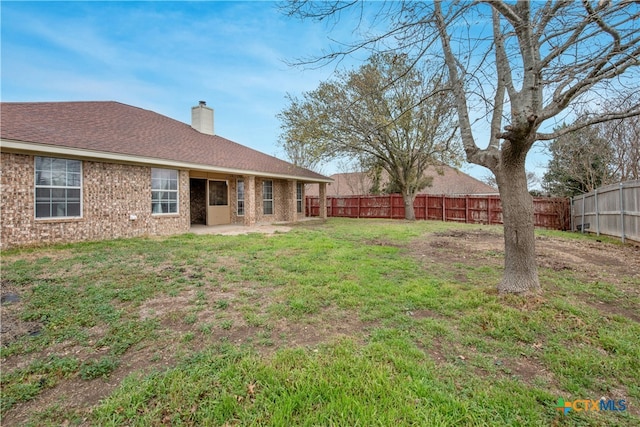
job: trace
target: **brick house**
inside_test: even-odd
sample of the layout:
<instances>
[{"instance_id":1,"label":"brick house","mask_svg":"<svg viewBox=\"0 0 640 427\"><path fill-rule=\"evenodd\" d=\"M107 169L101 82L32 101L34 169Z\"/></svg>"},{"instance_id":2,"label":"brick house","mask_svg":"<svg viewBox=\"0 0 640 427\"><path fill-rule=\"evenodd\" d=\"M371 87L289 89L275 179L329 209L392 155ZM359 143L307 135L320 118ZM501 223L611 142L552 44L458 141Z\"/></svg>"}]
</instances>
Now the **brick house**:
<instances>
[{"instance_id":1,"label":"brick house","mask_svg":"<svg viewBox=\"0 0 640 427\"><path fill-rule=\"evenodd\" d=\"M201 101L192 111L191 126L151 111L115 102L78 102L0 103L1 199L1 248L29 245L152 235L166 235L188 232L193 225L238 224L248 226L268 222L294 222L304 217L303 201L305 184L316 183L323 192L331 179L215 135L213 110Z\"/></svg>"}]
</instances>

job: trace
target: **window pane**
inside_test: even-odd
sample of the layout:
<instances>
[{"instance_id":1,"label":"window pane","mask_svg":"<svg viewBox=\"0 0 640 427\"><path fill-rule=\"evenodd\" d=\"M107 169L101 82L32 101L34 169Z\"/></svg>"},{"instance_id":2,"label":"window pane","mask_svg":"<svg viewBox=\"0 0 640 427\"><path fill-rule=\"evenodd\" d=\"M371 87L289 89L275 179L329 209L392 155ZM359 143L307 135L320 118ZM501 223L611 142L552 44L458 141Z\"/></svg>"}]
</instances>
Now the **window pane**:
<instances>
[{"instance_id":1,"label":"window pane","mask_svg":"<svg viewBox=\"0 0 640 427\"><path fill-rule=\"evenodd\" d=\"M67 189L67 202L70 203L75 203L79 204L80 202L81 196L80 189Z\"/></svg>"},{"instance_id":2,"label":"window pane","mask_svg":"<svg viewBox=\"0 0 640 427\"><path fill-rule=\"evenodd\" d=\"M50 210L50 204L48 203L36 203L36 218L44 218L51 217Z\"/></svg>"},{"instance_id":3,"label":"window pane","mask_svg":"<svg viewBox=\"0 0 640 427\"><path fill-rule=\"evenodd\" d=\"M273 198L272 191L272 181L264 181L263 184L263 200L269 200Z\"/></svg>"},{"instance_id":4,"label":"window pane","mask_svg":"<svg viewBox=\"0 0 640 427\"><path fill-rule=\"evenodd\" d=\"M37 188L36 191L36 203L42 203L46 202L48 204L50 200L51 196L51 189L47 188Z\"/></svg>"},{"instance_id":5,"label":"window pane","mask_svg":"<svg viewBox=\"0 0 640 427\"><path fill-rule=\"evenodd\" d=\"M64 203L66 200L66 190L62 188L54 188L52 189L51 190L51 198L52 202L57 203Z\"/></svg>"},{"instance_id":6,"label":"window pane","mask_svg":"<svg viewBox=\"0 0 640 427\"><path fill-rule=\"evenodd\" d=\"M67 160L63 159L53 158L51 158L51 166L52 170L64 171L66 174L66 170Z\"/></svg>"},{"instance_id":7,"label":"window pane","mask_svg":"<svg viewBox=\"0 0 640 427\"><path fill-rule=\"evenodd\" d=\"M37 170L50 170L51 168L51 160L53 159L46 157L36 157L36 163L35 161L36 169Z\"/></svg>"},{"instance_id":8,"label":"window pane","mask_svg":"<svg viewBox=\"0 0 640 427\"><path fill-rule=\"evenodd\" d=\"M73 187L80 187L81 185L81 177L80 173L71 173L67 174L67 185Z\"/></svg>"},{"instance_id":9,"label":"window pane","mask_svg":"<svg viewBox=\"0 0 640 427\"><path fill-rule=\"evenodd\" d=\"M81 171L81 162L79 161L73 160L69 160L67 163L67 172L72 173L80 173Z\"/></svg>"},{"instance_id":10,"label":"window pane","mask_svg":"<svg viewBox=\"0 0 640 427\"><path fill-rule=\"evenodd\" d=\"M270 180L266 181L263 181L263 213L267 215L273 214L273 182Z\"/></svg>"},{"instance_id":11,"label":"window pane","mask_svg":"<svg viewBox=\"0 0 640 427\"><path fill-rule=\"evenodd\" d=\"M36 171L36 185L51 185L51 172L52 171L49 170L45 171Z\"/></svg>"},{"instance_id":12,"label":"window pane","mask_svg":"<svg viewBox=\"0 0 640 427\"><path fill-rule=\"evenodd\" d=\"M271 201L264 201L263 204L263 212L265 215L269 215L273 214L273 202Z\"/></svg>"},{"instance_id":13,"label":"window pane","mask_svg":"<svg viewBox=\"0 0 640 427\"><path fill-rule=\"evenodd\" d=\"M80 216L80 203L71 203L71 202L67 204L67 216Z\"/></svg>"},{"instance_id":14,"label":"window pane","mask_svg":"<svg viewBox=\"0 0 640 427\"><path fill-rule=\"evenodd\" d=\"M54 170L51 173L51 185L56 186L66 186L66 171Z\"/></svg>"},{"instance_id":15,"label":"window pane","mask_svg":"<svg viewBox=\"0 0 640 427\"><path fill-rule=\"evenodd\" d=\"M244 200L244 181L242 180L238 180L237 185L237 199L240 200Z\"/></svg>"},{"instance_id":16,"label":"window pane","mask_svg":"<svg viewBox=\"0 0 640 427\"><path fill-rule=\"evenodd\" d=\"M67 216L66 213L66 203L62 202L63 203L57 203L53 202L51 206L52 207L51 216L54 217L63 217Z\"/></svg>"},{"instance_id":17,"label":"window pane","mask_svg":"<svg viewBox=\"0 0 640 427\"><path fill-rule=\"evenodd\" d=\"M209 181L209 206L224 206L228 205L228 190L226 181Z\"/></svg>"}]
</instances>

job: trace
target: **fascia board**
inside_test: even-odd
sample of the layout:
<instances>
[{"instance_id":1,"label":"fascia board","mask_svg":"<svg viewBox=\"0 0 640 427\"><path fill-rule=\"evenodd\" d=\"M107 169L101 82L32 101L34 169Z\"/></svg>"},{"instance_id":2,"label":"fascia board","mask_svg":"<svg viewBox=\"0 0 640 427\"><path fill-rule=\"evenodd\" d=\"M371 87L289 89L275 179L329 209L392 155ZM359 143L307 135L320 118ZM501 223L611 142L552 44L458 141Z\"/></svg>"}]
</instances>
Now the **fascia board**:
<instances>
[{"instance_id":1,"label":"fascia board","mask_svg":"<svg viewBox=\"0 0 640 427\"><path fill-rule=\"evenodd\" d=\"M121 154L96 150L92 150L20 141L0 139L0 149L3 151L9 151L32 154L36 153L72 157L70 158L105 160L113 162L131 164L150 166L162 166L190 170L224 173L236 175L264 177L278 179L293 180L312 183L322 182L329 183L333 182L331 178L323 179L315 179L301 176L282 174L276 174L265 172L223 167L149 157Z\"/></svg>"}]
</instances>

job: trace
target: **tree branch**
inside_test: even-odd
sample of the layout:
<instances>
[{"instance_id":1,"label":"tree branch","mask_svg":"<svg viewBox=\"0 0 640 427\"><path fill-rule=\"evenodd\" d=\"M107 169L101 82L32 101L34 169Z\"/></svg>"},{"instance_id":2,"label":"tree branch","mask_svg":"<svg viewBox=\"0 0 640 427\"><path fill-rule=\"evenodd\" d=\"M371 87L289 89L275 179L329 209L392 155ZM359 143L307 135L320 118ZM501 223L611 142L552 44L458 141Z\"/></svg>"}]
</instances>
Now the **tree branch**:
<instances>
[{"instance_id":1,"label":"tree branch","mask_svg":"<svg viewBox=\"0 0 640 427\"><path fill-rule=\"evenodd\" d=\"M628 111L624 112L601 114L590 119L583 121L576 122L571 125L562 128L550 133L536 133L536 139L542 141L555 139L559 137L586 127L597 124L619 119L623 119L636 116L640 116L640 106L636 105L634 108Z\"/></svg>"}]
</instances>

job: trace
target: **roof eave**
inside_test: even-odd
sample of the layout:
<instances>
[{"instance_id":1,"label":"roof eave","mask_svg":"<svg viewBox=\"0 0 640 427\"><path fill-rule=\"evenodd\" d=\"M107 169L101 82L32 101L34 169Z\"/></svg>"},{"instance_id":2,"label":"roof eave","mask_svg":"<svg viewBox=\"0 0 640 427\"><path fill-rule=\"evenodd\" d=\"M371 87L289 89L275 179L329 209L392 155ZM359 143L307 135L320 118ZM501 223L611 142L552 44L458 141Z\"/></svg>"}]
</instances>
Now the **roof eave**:
<instances>
[{"instance_id":1,"label":"roof eave","mask_svg":"<svg viewBox=\"0 0 640 427\"><path fill-rule=\"evenodd\" d=\"M191 170L211 172L226 173L235 175L256 176L278 179L294 180L311 183L331 183L335 181L328 177L315 178L289 174L273 173L261 171L231 168L157 158L124 154L95 150L66 147L55 145L21 141L1 138L0 143L0 151L36 154L61 155L74 158L104 160L113 162L151 166L160 166Z\"/></svg>"}]
</instances>

